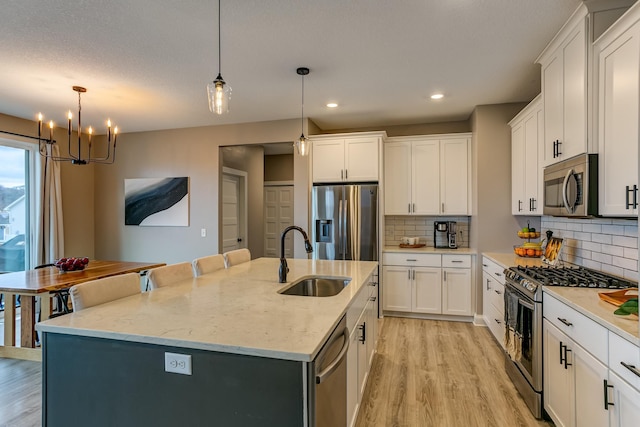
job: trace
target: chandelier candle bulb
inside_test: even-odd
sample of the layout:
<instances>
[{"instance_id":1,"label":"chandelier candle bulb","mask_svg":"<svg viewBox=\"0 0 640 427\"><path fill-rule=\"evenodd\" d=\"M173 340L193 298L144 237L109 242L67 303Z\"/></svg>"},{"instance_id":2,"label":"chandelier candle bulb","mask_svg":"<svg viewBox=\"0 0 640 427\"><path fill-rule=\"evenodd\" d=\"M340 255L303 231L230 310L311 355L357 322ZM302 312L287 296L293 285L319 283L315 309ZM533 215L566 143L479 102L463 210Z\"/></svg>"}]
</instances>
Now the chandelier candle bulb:
<instances>
[{"instance_id":1,"label":"chandelier candle bulb","mask_svg":"<svg viewBox=\"0 0 640 427\"><path fill-rule=\"evenodd\" d=\"M109 118L107 122L108 134L108 142L112 141L111 140L111 121Z\"/></svg>"},{"instance_id":2,"label":"chandelier candle bulb","mask_svg":"<svg viewBox=\"0 0 640 427\"><path fill-rule=\"evenodd\" d=\"M38 137L40 140L41 136L42 128L42 123L43 117L41 113L39 113L38 116Z\"/></svg>"},{"instance_id":3,"label":"chandelier candle bulb","mask_svg":"<svg viewBox=\"0 0 640 427\"><path fill-rule=\"evenodd\" d=\"M50 140L53 140L53 129L54 125L52 120L49 121L50 136Z\"/></svg>"}]
</instances>

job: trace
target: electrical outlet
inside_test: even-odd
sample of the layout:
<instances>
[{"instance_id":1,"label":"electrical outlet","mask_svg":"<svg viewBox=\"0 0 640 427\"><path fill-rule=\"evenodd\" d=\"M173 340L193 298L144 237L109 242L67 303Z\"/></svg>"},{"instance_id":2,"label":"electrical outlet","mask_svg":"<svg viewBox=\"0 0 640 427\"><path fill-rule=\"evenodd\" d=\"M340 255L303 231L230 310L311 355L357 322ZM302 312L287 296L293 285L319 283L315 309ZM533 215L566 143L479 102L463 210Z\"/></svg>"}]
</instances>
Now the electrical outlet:
<instances>
[{"instance_id":1,"label":"electrical outlet","mask_svg":"<svg viewBox=\"0 0 640 427\"><path fill-rule=\"evenodd\" d=\"M201 231L201 237L206 237L206 228L202 228Z\"/></svg>"},{"instance_id":2,"label":"electrical outlet","mask_svg":"<svg viewBox=\"0 0 640 427\"><path fill-rule=\"evenodd\" d=\"M191 355L173 353L165 352L165 371L179 374L188 375L192 375Z\"/></svg>"}]
</instances>

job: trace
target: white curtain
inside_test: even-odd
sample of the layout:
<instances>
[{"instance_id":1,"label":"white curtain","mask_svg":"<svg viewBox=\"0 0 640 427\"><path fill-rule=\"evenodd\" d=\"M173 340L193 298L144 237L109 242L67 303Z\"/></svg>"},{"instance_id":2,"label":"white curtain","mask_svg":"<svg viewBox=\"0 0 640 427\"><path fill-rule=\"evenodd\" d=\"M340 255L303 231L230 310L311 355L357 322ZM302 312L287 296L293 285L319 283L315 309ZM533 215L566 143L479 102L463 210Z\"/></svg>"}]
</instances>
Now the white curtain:
<instances>
[{"instance_id":1,"label":"white curtain","mask_svg":"<svg viewBox=\"0 0 640 427\"><path fill-rule=\"evenodd\" d=\"M36 163L36 195L39 199L39 203L36 203L37 209L35 217L36 223L35 229L36 237L35 266L50 263L59 258L63 257L64 249L64 241L61 184L60 175L60 163L48 157L38 156ZM59 157L59 149L57 145L47 145L48 155Z\"/></svg>"}]
</instances>

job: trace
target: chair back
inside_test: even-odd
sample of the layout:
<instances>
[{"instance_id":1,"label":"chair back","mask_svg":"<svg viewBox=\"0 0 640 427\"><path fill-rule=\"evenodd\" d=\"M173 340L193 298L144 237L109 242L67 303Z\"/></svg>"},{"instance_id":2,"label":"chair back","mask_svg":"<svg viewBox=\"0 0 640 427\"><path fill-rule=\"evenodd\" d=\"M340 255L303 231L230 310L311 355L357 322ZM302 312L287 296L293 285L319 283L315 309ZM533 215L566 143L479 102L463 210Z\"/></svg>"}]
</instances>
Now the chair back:
<instances>
[{"instance_id":1,"label":"chair back","mask_svg":"<svg viewBox=\"0 0 640 427\"><path fill-rule=\"evenodd\" d=\"M195 259L192 262L194 274L196 277L200 276L204 274L211 273L225 268L225 261L224 256L220 254L215 255L207 256Z\"/></svg>"},{"instance_id":2,"label":"chair back","mask_svg":"<svg viewBox=\"0 0 640 427\"><path fill-rule=\"evenodd\" d=\"M230 251L223 254L225 259L225 264L226 268L246 262L251 261L251 255L249 250L245 248L239 249Z\"/></svg>"},{"instance_id":3,"label":"chair back","mask_svg":"<svg viewBox=\"0 0 640 427\"><path fill-rule=\"evenodd\" d=\"M141 293L140 280L138 273L128 273L85 282L71 287L69 292L71 297L73 310L77 311L108 302L136 294Z\"/></svg>"},{"instance_id":4,"label":"chair back","mask_svg":"<svg viewBox=\"0 0 640 427\"><path fill-rule=\"evenodd\" d=\"M148 274L149 286L151 290L172 285L178 282L194 277L192 265L190 262L183 262L181 263L173 264L149 270Z\"/></svg>"}]
</instances>

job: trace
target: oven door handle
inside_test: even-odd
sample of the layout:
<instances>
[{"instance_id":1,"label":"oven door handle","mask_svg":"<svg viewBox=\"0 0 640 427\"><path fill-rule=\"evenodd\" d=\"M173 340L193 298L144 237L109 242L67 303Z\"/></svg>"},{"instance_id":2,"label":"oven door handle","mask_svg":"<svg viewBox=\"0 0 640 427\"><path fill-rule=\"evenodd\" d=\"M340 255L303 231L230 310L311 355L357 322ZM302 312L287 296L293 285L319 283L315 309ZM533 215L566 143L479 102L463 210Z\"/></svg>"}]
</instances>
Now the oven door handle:
<instances>
[{"instance_id":1,"label":"oven door handle","mask_svg":"<svg viewBox=\"0 0 640 427\"><path fill-rule=\"evenodd\" d=\"M518 303L526 308L527 308L532 311L535 309L534 304L528 302L528 301L521 299L523 298L518 298Z\"/></svg>"}]
</instances>

